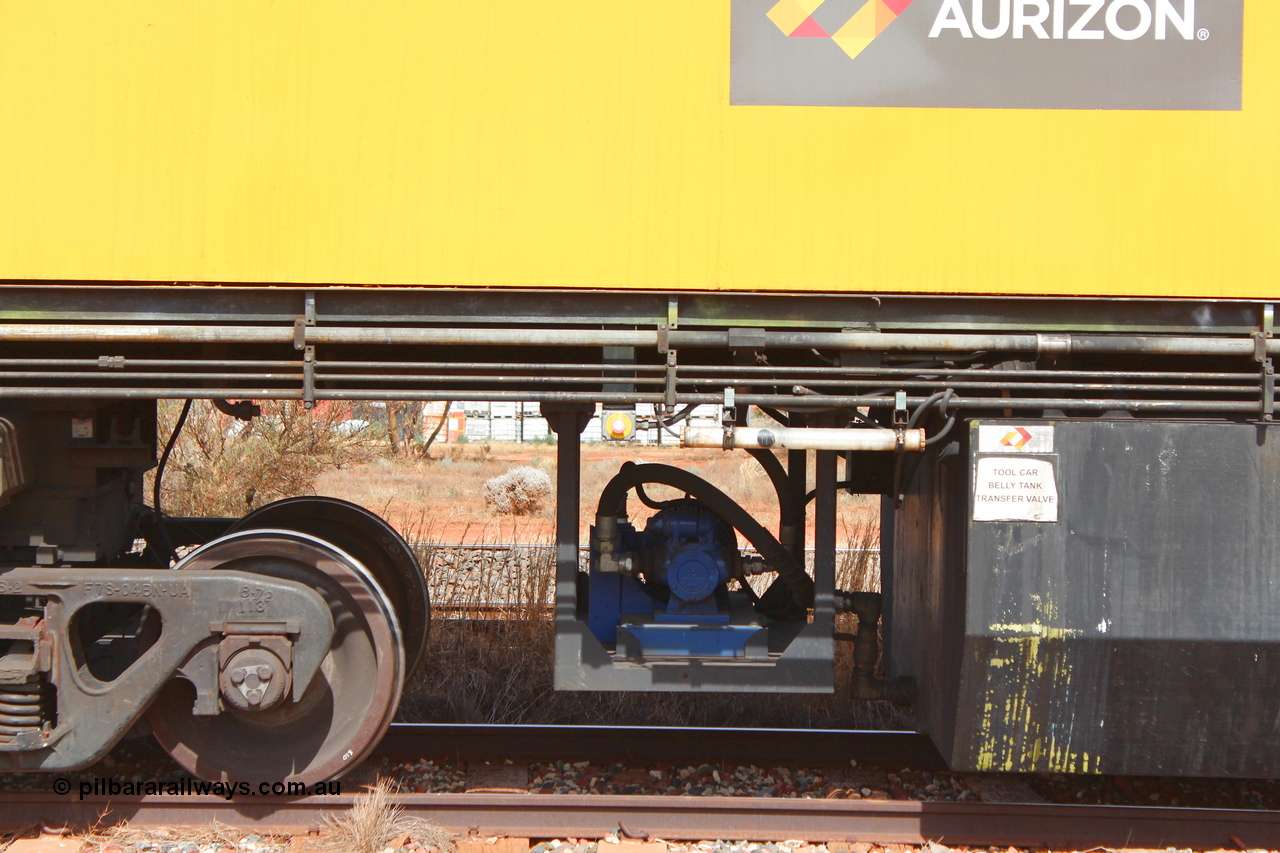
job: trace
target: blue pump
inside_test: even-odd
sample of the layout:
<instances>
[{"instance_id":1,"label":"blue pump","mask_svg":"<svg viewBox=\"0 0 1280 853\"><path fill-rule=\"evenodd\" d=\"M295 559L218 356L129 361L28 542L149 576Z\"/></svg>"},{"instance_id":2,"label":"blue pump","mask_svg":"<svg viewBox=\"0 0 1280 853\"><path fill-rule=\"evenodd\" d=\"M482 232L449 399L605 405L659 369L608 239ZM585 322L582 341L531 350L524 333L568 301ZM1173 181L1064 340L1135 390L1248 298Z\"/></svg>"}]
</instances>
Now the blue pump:
<instances>
[{"instance_id":1,"label":"blue pump","mask_svg":"<svg viewBox=\"0 0 1280 853\"><path fill-rule=\"evenodd\" d=\"M651 518L643 533L642 552L651 555L644 571L647 581L664 585L670 590L665 614L689 621L703 621L702 617L713 616L719 622L720 610L715 594L728 583L730 576L728 560L736 545L731 531L714 515L688 501L688 505L663 510Z\"/></svg>"},{"instance_id":2,"label":"blue pump","mask_svg":"<svg viewBox=\"0 0 1280 853\"><path fill-rule=\"evenodd\" d=\"M631 574L599 572L599 554L592 550L588 592L588 624L594 635L605 644L619 643L619 626L625 628L629 642L637 643L644 655L706 657L744 656L747 641L760 631L759 625L730 624L728 585L738 545L732 528L698 501L686 498L660 510L639 533L625 520L617 524L617 551L630 555Z\"/></svg>"}]
</instances>

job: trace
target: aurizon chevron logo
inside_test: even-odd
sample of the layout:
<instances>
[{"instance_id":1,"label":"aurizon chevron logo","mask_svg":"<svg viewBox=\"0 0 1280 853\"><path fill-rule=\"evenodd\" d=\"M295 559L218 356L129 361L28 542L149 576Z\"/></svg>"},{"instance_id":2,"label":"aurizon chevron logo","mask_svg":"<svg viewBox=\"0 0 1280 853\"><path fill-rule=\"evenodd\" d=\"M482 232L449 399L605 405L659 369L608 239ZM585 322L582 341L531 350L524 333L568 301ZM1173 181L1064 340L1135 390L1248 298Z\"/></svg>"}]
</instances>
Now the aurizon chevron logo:
<instances>
[{"instance_id":1,"label":"aurizon chevron logo","mask_svg":"<svg viewBox=\"0 0 1280 853\"><path fill-rule=\"evenodd\" d=\"M1154 31L1155 40L1163 42L1170 31L1187 41L1209 39L1209 31L1195 26L1196 0L1183 0L1180 9L1170 0L1149 0L1070 0L1073 19L1068 27L1067 0L1055 0L1053 8L1048 0L992 0L997 13L995 26L986 25L985 0L973 0L967 14L961 0L943 0L928 37L932 39L951 31L966 39L980 38L993 39L1011 34L1013 38L1091 40L1111 37L1133 42ZM915 0L869 0L831 35L813 16L827 0L780 0L766 14L790 38L829 38L851 58L855 58L896 20Z\"/></svg>"},{"instance_id":2,"label":"aurizon chevron logo","mask_svg":"<svg viewBox=\"0 0 1280 853\"><path fill-rule=\"evenodd\" d=\"M1032 434L1021 426L1006 434L1000 441L1001 445L1017 450L1022 450L1032 439Z\"/></svg>"},{"instance_id":3,"label":"aurizon chevron logo","mask_svg":"<svg viewBox=\"0 0 1280 853\"><path fill-rule=\"evenodd\" d=\"M1280 0L731 0L731 105L765 105L1037 109L1236 110L1242 109L1244 8L1250 2L1273 4Z\"/></svg>"},{"instance_id":4,"label":"aurizon chevron logo","mask_svg":"<svg viewBox=\"0 0 1280 853\"><path fill-rule=\"evenodd\" d=\"M869 0L841 26L830 35L812 16L827 0L780 0L767 14L769 18L787 36L793 38L829 38L850 57L854 58L876 39L914 0Z\"/></svg>"}]
</instances>

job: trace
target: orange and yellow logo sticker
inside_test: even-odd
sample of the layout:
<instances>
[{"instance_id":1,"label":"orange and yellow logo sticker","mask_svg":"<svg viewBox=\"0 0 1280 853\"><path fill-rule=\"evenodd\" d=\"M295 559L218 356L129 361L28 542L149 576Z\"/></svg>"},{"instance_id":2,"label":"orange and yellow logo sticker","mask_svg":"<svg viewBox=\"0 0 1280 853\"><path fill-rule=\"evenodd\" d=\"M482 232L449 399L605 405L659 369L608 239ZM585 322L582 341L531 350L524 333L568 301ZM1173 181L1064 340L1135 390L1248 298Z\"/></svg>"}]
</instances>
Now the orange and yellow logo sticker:
<instances>
[{"instance_id":1,"label":"orange and yellow logo sticker","mask_svg":"<svg viewBox=\"0 0 1280 853\"><path fill-rule=\"evenodd\" d=\"M1032 434L1027 430L1021 427L1018 427L1008 433L1001 439L1000 443L1005 446L1017 450L1022 450L1032 439Z\"/></svg>"},{"instance_id":2,"label":"orange and yellow logo sticker","mask_svg":"<svg viewBox=\"0 0 1280 853\"><path fill-rule=\"evenodd\" d=\"M891 24L914 0L869 0L845 23L833 33L828 33L812 16L826 0L780 0L766 14L785 35L794 38L829 38L851 58L855 58Z\"/></svg>"}]
</instances>

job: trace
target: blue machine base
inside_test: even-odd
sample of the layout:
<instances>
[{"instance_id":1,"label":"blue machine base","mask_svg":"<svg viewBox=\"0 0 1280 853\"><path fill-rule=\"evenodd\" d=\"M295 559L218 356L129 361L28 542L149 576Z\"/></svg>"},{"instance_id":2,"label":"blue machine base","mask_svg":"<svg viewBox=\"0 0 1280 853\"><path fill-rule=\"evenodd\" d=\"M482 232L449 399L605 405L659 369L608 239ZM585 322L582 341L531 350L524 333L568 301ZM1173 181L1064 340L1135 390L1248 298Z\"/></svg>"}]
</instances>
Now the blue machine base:
<instances>
[{"instance_id":1,"label":"blue machine base","mask_svg":"<svg viewBox=\"0 0 1280 853\"><path fill-rule=\"evenodd\" d=\"M649 623L645 624L626 624L619 626L619 632L625 631L635 638L644 657L748 657L748 641L765 630L759 625L734 625L660 624Z\"/></svg>"}]
</instances>

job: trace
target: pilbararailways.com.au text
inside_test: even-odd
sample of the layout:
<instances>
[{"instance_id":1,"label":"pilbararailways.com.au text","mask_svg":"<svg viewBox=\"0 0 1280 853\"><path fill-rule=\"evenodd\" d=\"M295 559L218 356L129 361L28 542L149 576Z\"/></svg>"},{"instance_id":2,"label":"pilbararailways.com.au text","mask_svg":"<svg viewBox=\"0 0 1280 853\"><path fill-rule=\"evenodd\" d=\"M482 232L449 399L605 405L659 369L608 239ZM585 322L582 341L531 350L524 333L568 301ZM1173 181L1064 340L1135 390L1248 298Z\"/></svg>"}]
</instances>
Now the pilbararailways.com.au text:
<instances>
[{"instance_id":1,"label":"pilbararailways.com.au text","mask_svg":"<svg viewBox=\"0 0 1280 853\"><path fill-rule=\"evenodd\" d=\"M333 796L342 794L340 781L335 780L307 785L300 782L212 782L188 777L167 781L152 780L130 781L103 778L81 779L74 783L65 777L59 777L53 781L52 790L59 795L69 795L75 790L82 801L85 797L164 795L178 796L195 795L212 795L221 797L229 801L236 797L275 796Z\"/></svg>"}]
</instances>

